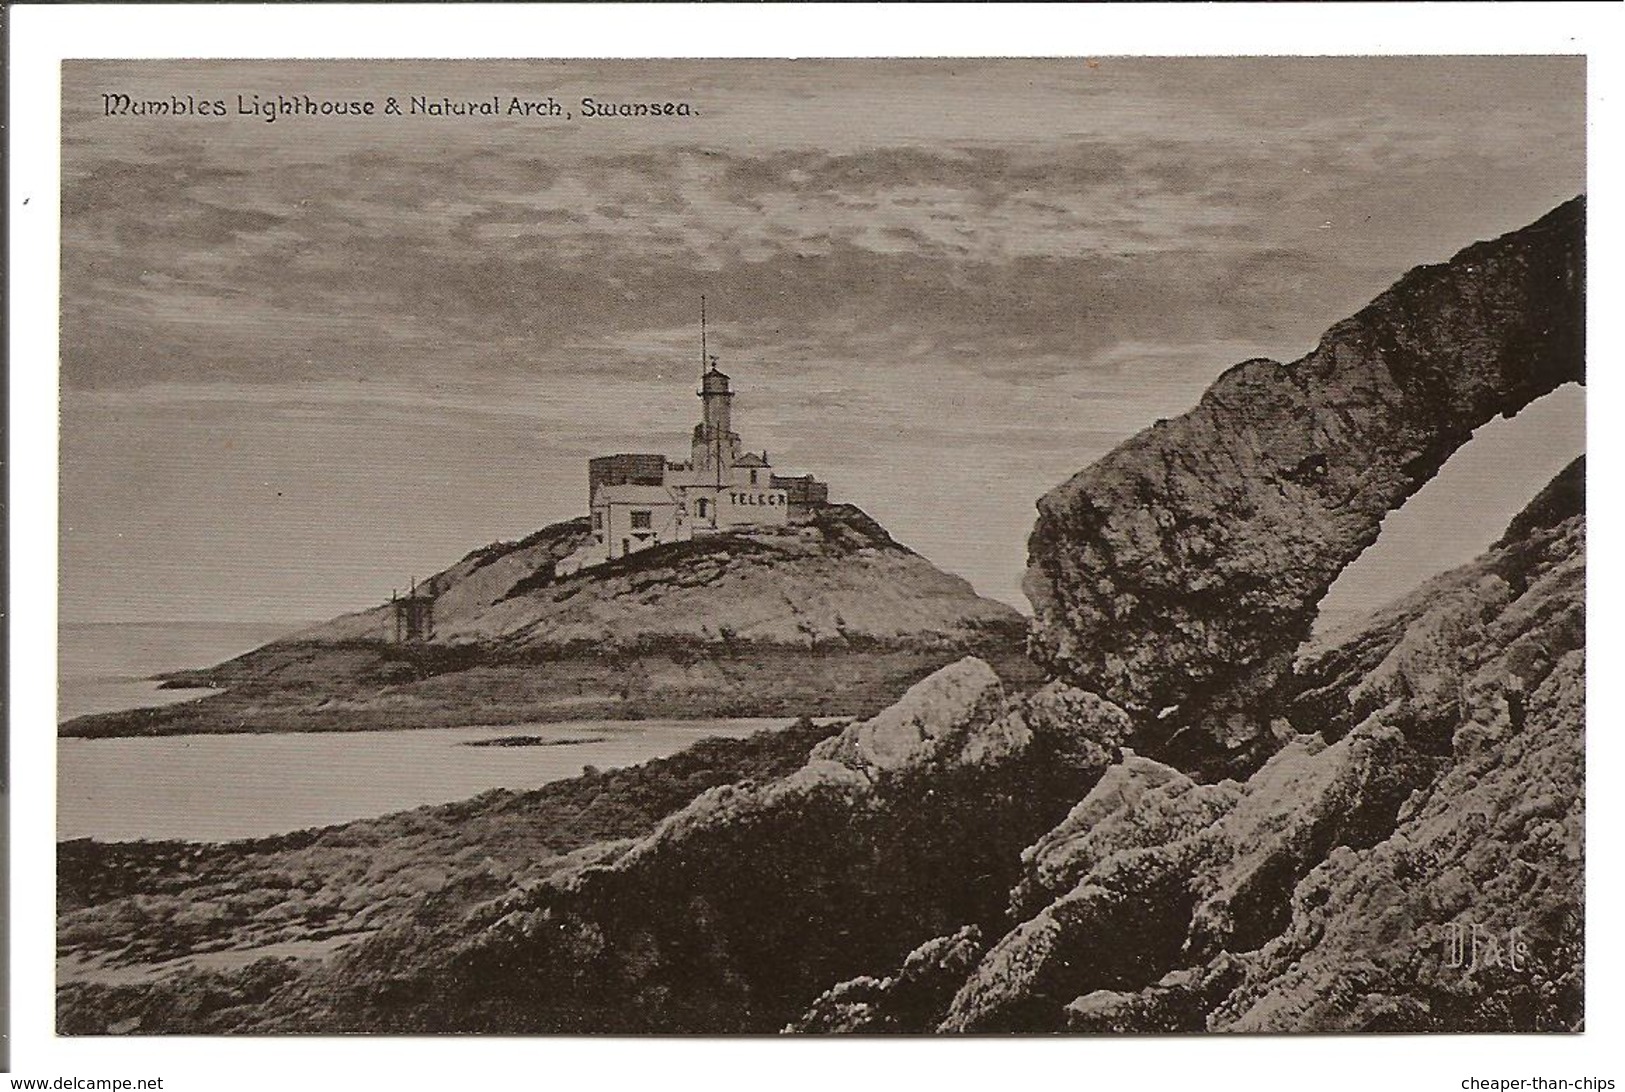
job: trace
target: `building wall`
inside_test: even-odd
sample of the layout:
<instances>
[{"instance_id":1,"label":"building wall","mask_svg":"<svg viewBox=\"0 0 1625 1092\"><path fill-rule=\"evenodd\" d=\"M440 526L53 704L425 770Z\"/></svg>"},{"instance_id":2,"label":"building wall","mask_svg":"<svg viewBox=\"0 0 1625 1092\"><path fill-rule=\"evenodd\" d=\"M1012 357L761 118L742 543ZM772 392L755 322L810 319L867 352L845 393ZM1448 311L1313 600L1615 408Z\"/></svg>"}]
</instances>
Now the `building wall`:
<instances>
[{"instance_id":1,"label":"building wall","mask_svg":"<svg viewBox=\"0 0 1625 1092\"><path fill-rule=\"evenodd\" d=\"M782 489L774 488L771 467L728 466L719 474L713 469L686 467L668 470L666 483L677 495L683 507L688 526L684 530L684 536L750 524L783 524L789 522L789 505Z\"/></svg>"},{"instance_id":2,"label":"building wall","mask_svg":"<svg viewBox=\"0 0 1625 1092\"><path fill-rule=\"evenodd\" d=\"M771 468L757 468L757 480L753 483L750 477L750 467L726 466L719 473L715 467L691 466L687 464L677 464L667 470L664 484L670 487L720 488L741 487L770 487Z\"/></svg>"},{"instance_id":3,"label":"building wall","mask_svg":"<svg viewBox=\"0 0 1625 1092\"><path fill-rule=\"evenodd\" d=\"M773 483L773 476L769 465L760 467L733 467L728 478L728 483L739 488L760 489L778 488Z\"/></svg>"},{"instance_id":4,"label":"building wall","mask_svg":"<svg viewBox=\"0 0 1625 1092\"><path fill-rule=\"evenodd\" d=\"M745 484L717 487L709 485L686 486L679 489L687 516L687 535L748 525L783 525L789 522L789 502L783 490Z\"/></svg>"},{"instance_id":5,"label":"building wall","mask_svg":"<svg viewBox=\"0 0 1625 1092\"><path fill-rule=\"evenodd\" d=\"M410 597L393 599L394 613L394 639L396 643L415 643L432 639L434 630L433 615L433 598L414 595Z\"/></svg>"},{"instance_id":6,"label":"building wall","mask_svg":"<svg viewBox=\"0 0 1625 1092\"><path fill-rule=\"evenodd\" d=\"M716 529L719 511L718 496L721 490L711 486L692 485L679 487L678 491L683 503L687 529L690 534Z\"/></svg>"},{"instance_id":7,"label":"building wall","mask_svg":"<svg viewBox=\"0 0 1625 1092\"><path fill-rule=\"evenodd\" d=\"M769 480L772 487L785 490L792 514L801 514L828 503L828 484L810 475L783 477L773 474Z\"/></svg>"},{"instance_id":8,"label":"building wall","mask_svg":"<svg viewBox=\"0 0 1625 1092\"><path fill-rule=\"evenodd\" d=\"M810 506L827 501L827 486L809 476L784 478L774 475L770 467L728 466L718 474L716 469L667 462L663 457L612 456L594 460L592 470L611 475L646 472L655 465L648 459L658 459L663 484L669 492L670 501L626 500L616 486L652 484L645 482L610 482L594 490L592 508L595 534L609 560L656 543L687 540L696 533L752 525L783 525ZM630 512L645 509L651 512L651 527L632 528Z\"/></svg>"},{"instance_id":9,"label":"building wall","mask_svg":"<svg viewBox=\"0 0 1625 1092\"><path fill-rule=\"evenodd\" d=\"M603 512L603 538L607 559L615 559L664 542L680 541L685 536L678 503L675 499L664 503L610 501L595 507L595 512ZM647 514L647 526L638 526L637 513Z\"/></svg>"},{"instance_id":10,"label":"building wall","mask_svg":"<svg viewBox=\"0 0 1625 1092\"><path fill-rule=\"evenodd\" d=\"M667 461L663 454L623 454L589 458L589 503L595 497L600 486L633 484L658 486L663 484Z\"/></svg>"},{"instance_id":11,"label":"building wall","mask_svg":"<svg viewBox=\"0 0 1625 1092\"><path fill-rule=\"evenodd\" d=\"M761 486L737 485L718 491L719 516L717 521L720 528L751 524L783 525L789 523L789 505L785 490L768 488L765 483L768 476L764 471Z\"/></svg>"},{"instance_id":12,"label":"building wall","mask_svg":"<svg viewBox=\"0 0 1625 1092\"><path fill-rule=\"evenodd\" d=\"M731 436L737 442L731 423L731 406L734 395L731 391L729 377L713 368L703 375L700 394L702 401L701 429L704 436L714 444L721 438L724 460L730 452L727 441Z\"/></svg>"}]
</instances>

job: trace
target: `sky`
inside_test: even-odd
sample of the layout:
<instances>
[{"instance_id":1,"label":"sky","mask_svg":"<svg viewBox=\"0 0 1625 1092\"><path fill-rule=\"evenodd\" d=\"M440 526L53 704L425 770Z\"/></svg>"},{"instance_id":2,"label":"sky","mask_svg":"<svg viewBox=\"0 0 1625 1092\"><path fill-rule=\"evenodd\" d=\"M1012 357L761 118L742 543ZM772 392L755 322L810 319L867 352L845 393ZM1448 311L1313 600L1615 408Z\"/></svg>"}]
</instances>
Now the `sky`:
<instances>
[{"instance_id":1,"label":"sky","mask_svg":"<svg viewBox=\"0 0 1625 1092\"><path fill-rule=\"evenodd\" d=\"M683 454L698 411L699 296L707 296L711 349L735 380L735 428L782 471L815 473L929 559L1015 606L1037 497L1154 420L1184 411L1222 370L1254 355L1290 362L1410 267L1524 225L1584 189L1583 61L1573 58L1075 59L1042 61L68 62L63 69L61 607L63 621L314 619L367 606L474 549L586 511L586 458L622 450ZM1448 518L1470 497L1482 542L1426 532L1384 565L1407 578L1470 557L1582 444L1583 399L1572 393L1491 429L1512 438L1480 455ZM556 100L572 118L393 116L318 118L235 113L237 103L281 95L340 100ZM103 94L225 102L226 117L106 116ZM686 103L693 117L584 118L583 100Z\"/></svg>"}]
</instances>

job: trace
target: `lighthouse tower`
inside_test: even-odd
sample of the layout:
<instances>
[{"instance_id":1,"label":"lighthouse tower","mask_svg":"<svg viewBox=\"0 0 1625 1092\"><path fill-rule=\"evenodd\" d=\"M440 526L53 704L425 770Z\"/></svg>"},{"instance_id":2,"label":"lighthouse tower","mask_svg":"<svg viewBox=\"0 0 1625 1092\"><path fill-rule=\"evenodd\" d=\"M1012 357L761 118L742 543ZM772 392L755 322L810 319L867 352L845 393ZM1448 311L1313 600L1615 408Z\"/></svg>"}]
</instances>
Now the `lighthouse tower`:
<instances>
[{"instance_id":1,"label":"lighthouse tower","mask_svg":"<svg viewBox=\"0 0 1625 1092\"><path fill-rule=\"evenodd\" d=\"M701 325L702 359L701 389L697 393L702 400L702 419L693 432L691 451L691 465L700 482L711 478L719 488L729 480L728 472L740 457L740 436L731 429L731 404L733 396L729 377L718 369L717 357L708 353L705 298L701 296Z\"/></svg>"},{"instance_id":2,"label":"lighthouse tower","mask_svg":"<svg viewBox=\"0 0 1625 1092\"><path fill-rule=\"evenodd\" d=\"M716 359L711 357L701 380L701 389L697 392L702 401L702 421L694 428L692 442L692 463L696 471L704 470L717 475L718 484L728 481L727 472L740 457L741 437L731 429L731 404L733 396L729 377L718 369Z\"/></svg>"}]
</instances>

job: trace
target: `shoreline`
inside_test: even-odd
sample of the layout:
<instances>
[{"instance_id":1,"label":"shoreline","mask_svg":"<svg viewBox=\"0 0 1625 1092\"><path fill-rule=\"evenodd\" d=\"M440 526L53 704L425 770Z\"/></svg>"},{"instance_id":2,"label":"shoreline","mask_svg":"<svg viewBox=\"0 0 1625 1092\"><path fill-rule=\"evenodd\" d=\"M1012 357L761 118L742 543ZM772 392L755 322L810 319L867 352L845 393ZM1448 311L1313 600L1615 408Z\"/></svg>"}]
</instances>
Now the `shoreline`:
<instances>
[{"instance_id":1,"label":"shoreline","mask_svg":"<svg viewBox=\"0 0 1625 1092\"><path fill-rule=\"evenodd\" d=\"M733 738L710 736L694 740L668 756L552 781L527 790L488 790L469 797L274 834L208 842L167 839L112 841L83 837L56 842L58 885L56 965L67 972L58 983L58 994L109 976L147 979L149 972L181 968L195 957L234 964L271 945L351 938L410 921L421 898L432 895L465 909L500 892L498 885L542 878L599 842L642 835L708 788L750 780L770 780L802 767L809 749L838 728L800 720ZM200 904L218 912L189 917L185 928L152 929L153 915ZM265 915L270 906L286 906L286 913Z\"/></svg>"},{"instance_id":2,"label":"shoreline","mask_svg":"<svg viewBox=\"0 0 1625 1092\"><path fill-rule=\"evenodd\" d=\"M536 724L327 735L319 740L266 735L150 737L93 741L59 750L59 795L55 829L58 845L88 839L100 843L172 842L201 845L280 837L434 807L465 805L490 793L530 792L555 782L632 767L683 751L706 740L735 740L792 727L794 718L738 718L564 723L550 732ZM496 745L527 731L531 746Z\"/></svg>"},{"instance_id":3,"label":"shoreline","mask_svg":"<svg viewBox=\"0 0 1625 1092\"><path fill-rule=\"evenodd\" d=\"M580 655L523 663L476 663L431 673L379 677L354 668L355 649L317 647L298 651L297 678L226 678L210 693L169 704L80 716L57 724L59 739L241 734L314 734L560 723L567 721L617 721L869 717L890 705L914 682L969 654L988 659L1013 691L1036 686L1040 673L1014 637L993 635L984 640L931 646L818 651L789 647L703 651L676 649L600 655Z\"/></svg>"},{"instance_id":4,"label":"shoreline","mask_svg":"<svg viewBox=\"0 0 1625 1092\"><path fill-rule=\"evenodd\" d=\"M313 736L378 735L396 733L515 730L515 734L497 739L539 739L539 744L510 743L499 745L495 739L487 743L468 745L516 748L604 742L619 734L635 734L651 723L710 724L735 724L758 723L765 727L793 721L800 718L770 715L713 716L701 714L690 716L652 713L635 717L592 717L570 716L522 721L467 721L444 724L371 725L352 728L312 728L308 729L174 732L145 734L101 735L58 734L57 742L93 743L119 741L212 739L243 736ZM572 724L591 725L593 731L607 732L604 736L551 740L516 734L526 729ZM806 719L822 724L850 718L836 716L813 716Z\"/></svg>"}]
</instances>

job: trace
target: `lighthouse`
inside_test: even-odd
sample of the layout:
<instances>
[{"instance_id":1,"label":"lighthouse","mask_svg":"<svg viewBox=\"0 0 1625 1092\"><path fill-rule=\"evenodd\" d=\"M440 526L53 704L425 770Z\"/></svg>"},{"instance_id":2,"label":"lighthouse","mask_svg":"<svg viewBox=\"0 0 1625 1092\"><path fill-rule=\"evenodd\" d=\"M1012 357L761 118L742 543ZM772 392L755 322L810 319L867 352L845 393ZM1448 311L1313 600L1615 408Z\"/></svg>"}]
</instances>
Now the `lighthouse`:
<instances>
[{"instance_id":1,"label":"lighthouse","mask_svg":"<svg viewBox=\"0 0 1625 1092\"><path fill-rule=\"evenodd\" d=\"M701 421L693 431L691 459L694 469L712 472L716 477L717 484L722 484L727 470L739 461L741 437L731 429L731 405L733 397L729 376L718 369L716 358L711 357L701 379L701 389L697 392L702 401Z\"/></svg>"},{"instance_id":2,"label":"lighthouse","mask_svg":"<svg viewBox=\"0 0 1625 1092\"><path fill-rule=\"evenodd\" d=\"M774 474L767 450L744 452L740 435L732 430L732 383L708 349L704 296L701 301L701 417L692 432L690 459L680 463L655 453L607 455L589 459L588 476L592 541L555 564L555 575L562 576L667 543L688 541L697 536L760 527L785 526L827 503L828 486L810 475L783 477Z\"/></svg>"}]
</instances>

